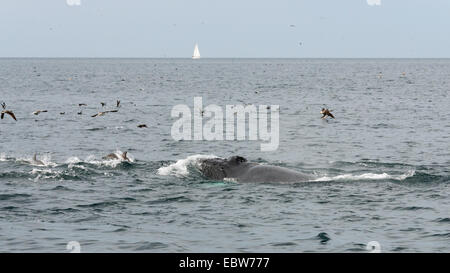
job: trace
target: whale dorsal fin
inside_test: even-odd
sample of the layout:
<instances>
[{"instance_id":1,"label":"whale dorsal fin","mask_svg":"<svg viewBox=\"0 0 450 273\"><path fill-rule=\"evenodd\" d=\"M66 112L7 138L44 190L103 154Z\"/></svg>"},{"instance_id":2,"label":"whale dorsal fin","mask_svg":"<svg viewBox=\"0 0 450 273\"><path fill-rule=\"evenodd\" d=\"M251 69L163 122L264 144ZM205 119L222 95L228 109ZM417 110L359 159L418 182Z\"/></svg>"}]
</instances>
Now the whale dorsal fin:
<instances>
[{"instance_id":1,"label":"whale dorsal fin","mask_svg":"<svg viewBox=\"0 0 450 273\"><path fill-rule=\"evenodd\" d=\"M125 151L124 153L123 151L122 157L124 160L128 160L129 162L129 158L127 156L127 151Z\"/></svg>"}]
</instances>

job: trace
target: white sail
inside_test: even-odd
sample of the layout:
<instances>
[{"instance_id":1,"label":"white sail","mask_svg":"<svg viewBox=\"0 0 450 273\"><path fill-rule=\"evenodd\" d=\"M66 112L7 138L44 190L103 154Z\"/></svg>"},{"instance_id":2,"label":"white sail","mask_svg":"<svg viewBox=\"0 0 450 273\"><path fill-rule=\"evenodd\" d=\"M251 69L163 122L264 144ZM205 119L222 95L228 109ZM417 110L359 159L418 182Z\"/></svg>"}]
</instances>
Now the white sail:
<instances>
[{"instance_id":1,"label":"white sail","mask_svg":"<svg viewBox=\"0 0 450 273\"><path fill-rule=\"evenodd\" d=\"M198 44L195 44L194 52L192 58L193 59L199 59L200 57L200 53L198 48Z\"/></svg>"}]
</instances>

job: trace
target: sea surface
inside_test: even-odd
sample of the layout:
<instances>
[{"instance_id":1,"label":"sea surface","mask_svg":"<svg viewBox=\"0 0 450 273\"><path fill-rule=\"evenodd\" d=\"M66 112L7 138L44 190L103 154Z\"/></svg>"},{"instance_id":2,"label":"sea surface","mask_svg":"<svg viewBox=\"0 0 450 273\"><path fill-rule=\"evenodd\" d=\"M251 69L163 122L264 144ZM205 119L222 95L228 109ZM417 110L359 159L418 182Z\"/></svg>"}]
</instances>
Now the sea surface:
<instances>
[{"instance_id":1,"label":"sea surface","mask_svg":"<svg viewBox=\"0 0 450 273\"><path fill-rule=\"evenodd\" d=\"M16 114L17 122L7 115L0 123L0 252L69 252L66 247L69 241L78 241L82 252L368 252L367 243L377 241L382 252L450 252L450 59L444 59L144 59L0 59L0 101ZM225 109L225 105L280 105L280 145L276 151L260 151L261 141L174 141L170 129L177 119L171 116L172 107L181 103L193 107L194 97L202 97L203 105L216 104ZM314 175L317 179L298 183L245 183L207 180L198 170L199 159L214 156L226 158L233 155L245 156L249 161L281 166ZM127 151L131 161L102 159L105 155ZM321 119L321 107L332 108L335 119ZM101 110L120 110L97 117L90 117ZM37 110L49 110L38 115L31 114ZM137 128L138 124L146 124L149 128Z\"/></svg>"}]
</instances>

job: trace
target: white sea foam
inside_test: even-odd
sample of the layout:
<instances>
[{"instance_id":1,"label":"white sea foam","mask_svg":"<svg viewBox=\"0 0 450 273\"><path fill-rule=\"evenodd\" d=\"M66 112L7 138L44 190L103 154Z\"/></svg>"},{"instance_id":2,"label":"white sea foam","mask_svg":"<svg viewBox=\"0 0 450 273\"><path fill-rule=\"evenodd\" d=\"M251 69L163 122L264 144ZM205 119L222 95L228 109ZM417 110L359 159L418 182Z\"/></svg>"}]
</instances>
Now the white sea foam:
<instances>
[{"instance_id":1,"label":"white sea foam","mask_svg":"<svg viewBox=\"0 0 450 273\"><path fill-rule=\"evenodd\" d=\"M77 157L71 157L67 159L65 163L68 164L68 169L71 169L76 168L85 170L86 169L85 167L81 165L76 165L79 163L83 162L82 160Z\"/></svg>"},{"instance_id":2,"label":"white sea foam","mask_svg":"<svg viewBox=\"0 0 450 273\"><path fill-rule=\"evenodd\" d=\"M70 165L71 164L76 164L82 162L82 160L77 157L71 157L67 159L65 163Z\"/></svg>"},{"instance_id":3,"label":"white sea foam","mask_svg":"<svg viewBox=\"0 0 450 273\"><path fill-rule=\"evenodd\" d=\"M34 182L38 182L41 178L46 179L53 179L59 177L62 173L62 171L55 170L49 169L39 169L33 168L31 172L30 170L30 174L37 174L37 175L33 180Z\"/></svg>"},{"instance_id":4,"label":"white sea foam","mask_svg":"<svg viewBox=\"0 0 450 273\"><path fill-rule=\"evenodd\" d=\"M165 176L170 175L181 176L185 176L189 175L188 166L192 165L195 166L200 162L200 159L204 159L217 158L217 156L211 155L202 155L198 154L196 155L188 156L187 158L178 160L178 161L174 163L164 167L160 167L157 172L159 175L163 175Z\"/></svg>"},{"instance_id":5,"label":"white sea foam","mask_svg":"<svg viewBox=\"0 0 450 273\"><path fill-rule=\"evenodd\" d=\"M358 175L348 174L339 175L330 177L326 176L313 180L314 181L326 181L347 180L376 180L391 179L400 181L404 180L409 177L411 177L415 174L415 170L410 170L412 171L408 171L406 174L396 175L392 175L385 173L378 174L374 173L366 173Z\"/></svg>"}]
</instances>

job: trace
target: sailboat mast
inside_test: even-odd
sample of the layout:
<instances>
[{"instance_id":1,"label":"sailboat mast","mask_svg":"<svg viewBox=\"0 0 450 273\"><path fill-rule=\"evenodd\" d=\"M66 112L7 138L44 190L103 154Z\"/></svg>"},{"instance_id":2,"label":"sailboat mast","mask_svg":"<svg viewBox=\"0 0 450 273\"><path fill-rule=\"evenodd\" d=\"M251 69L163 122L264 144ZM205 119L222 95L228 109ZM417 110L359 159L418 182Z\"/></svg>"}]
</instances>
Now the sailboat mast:
<instances>
[{"instance_id":1,"label":"sailboat mast","mask_svg":"<svg viewBox=\"0 0 450 273\"><path fill-rule=\"evenodd\" d=\"M198 44L196 42L195 46L194 51L192 58L193 59L199 59L200 57L200 53L198 48Z\"/></svg>"}]
</instances>

